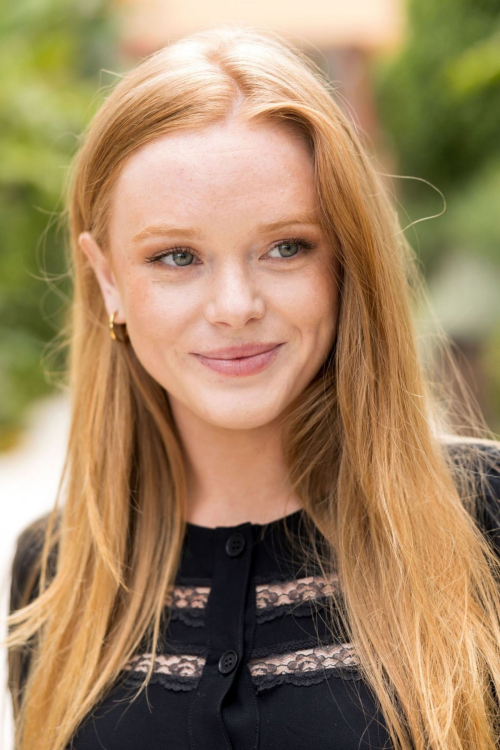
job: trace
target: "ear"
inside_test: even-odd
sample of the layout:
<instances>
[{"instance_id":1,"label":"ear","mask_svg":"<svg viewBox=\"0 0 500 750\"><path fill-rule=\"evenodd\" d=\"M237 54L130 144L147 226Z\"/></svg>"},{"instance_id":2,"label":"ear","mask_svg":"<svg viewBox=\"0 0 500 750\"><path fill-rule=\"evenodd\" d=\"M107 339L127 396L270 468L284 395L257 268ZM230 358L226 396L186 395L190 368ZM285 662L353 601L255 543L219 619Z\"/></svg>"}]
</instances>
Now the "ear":
<instances>
[{"instance_id":1,"label":"ear","mask_svg":"<svg viewBox=\"0 0 500 750\"><path fill-rule=\"evenodd\" d=\"M101 249L93 237L89 232L84 232L79 235L78 242L81 249L87 257L93 269L100 287L109 317L116 310L115 322L119 324L125 322L124 312L120 293L117 285L108 259L103 253Z\"/></svg>"}]
</instances>

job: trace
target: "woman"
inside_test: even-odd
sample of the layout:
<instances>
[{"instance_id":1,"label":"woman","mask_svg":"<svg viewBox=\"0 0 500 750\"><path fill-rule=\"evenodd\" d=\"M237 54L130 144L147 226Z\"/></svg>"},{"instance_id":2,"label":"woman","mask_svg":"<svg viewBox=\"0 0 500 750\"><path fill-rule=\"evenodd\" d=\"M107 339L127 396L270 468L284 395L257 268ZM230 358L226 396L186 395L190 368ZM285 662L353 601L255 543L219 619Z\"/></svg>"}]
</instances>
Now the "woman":
<instances>
[{"instance_id":1,"label":"woman","mask_svg":"<svg viewBox=\"0 0 500 750\"><path fill-rule=\"evenodd\" d=\"M24 531L19 540L13 568L9 645L10 675L19 750L114 748L268 749L390 747L449 750L496 747L500 677L499 541L494 535L500 488L500 445L493 440L454 440L420 362L409 305L420 281L383 186L348 121L330 95L328 83L307 58L272 34L234 26L195 34L151 56L120 82L93 120L78 153L68 198L74 285L69 386L73 401L63 506Z\"/></svg>"}]
</instances>

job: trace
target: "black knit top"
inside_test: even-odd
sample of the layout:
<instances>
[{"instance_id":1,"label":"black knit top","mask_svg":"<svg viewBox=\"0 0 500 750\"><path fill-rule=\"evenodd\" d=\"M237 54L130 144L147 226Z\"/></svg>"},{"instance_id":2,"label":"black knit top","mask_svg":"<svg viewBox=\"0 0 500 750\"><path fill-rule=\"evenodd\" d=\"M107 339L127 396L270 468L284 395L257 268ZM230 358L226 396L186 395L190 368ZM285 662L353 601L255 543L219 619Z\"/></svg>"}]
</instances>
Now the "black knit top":
<instances>
[{"instance_id":1,"label":"black knit top","mask_svg":"<svg viewBox=\"0 0 500 750\"><path fill-rule=\"evenodd\" d=\"M301 510L265 525L249 523L211 528L188 523L181 564L174 588L166 604L172 616L160 648L154 656L154 670L149 686L135 702L130 700L153 658L145 646L125 665L121 679L81 725L73 740L74 750L260 750L303 750L311 748L350 750L393 748L375 697L362 676L354 646L349 641L339 619L332 633L325 625L325 597L341 596L334 572L325 577L299 557L285 535L285 523L297 540L302 539L305 512ZM481 495L478 521L500 551L500 473L490 472L489 477L493 490ZM19 541L13 568L11 610L16 609L26 570L27 546L26 533ZM493 446L483 449L500 462L500 451Z\"/></svg>"}]
</instances>

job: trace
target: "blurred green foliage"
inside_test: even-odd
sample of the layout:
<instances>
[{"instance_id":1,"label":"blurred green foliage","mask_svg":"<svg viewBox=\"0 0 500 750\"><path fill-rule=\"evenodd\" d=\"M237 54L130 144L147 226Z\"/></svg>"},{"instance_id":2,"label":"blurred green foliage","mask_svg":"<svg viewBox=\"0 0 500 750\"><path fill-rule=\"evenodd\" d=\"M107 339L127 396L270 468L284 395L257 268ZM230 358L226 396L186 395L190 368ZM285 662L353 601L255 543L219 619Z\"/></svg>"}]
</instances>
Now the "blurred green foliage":
<instances>
[{"instance_id":1,"label":"blurred green foliage","mask_svg":"<svg viewBox=\"0 0 500 750\"><path fill-rule=\"evenodd\" d=\"M17 0L0 0L0 211L0 449L14 445L25 418L26 406L36 397L53 388L42 366L45 346L60 328L68 290L66 278L56 278L65 272L64 239L54 220L62 209L62 188L70 159L78 144L78 137L98 105L96 92L102 84L102 70L114 66L117 31L108 6L96 0ZM55 280L54 285L42 279L45 275Z\"/></svg>"},{"instance_id":2,"label":"blurred green foliage","mask_svg":"<svg viewBox=\"0 0 500 750\"><path fill-rule=\"evenodd\" d=\"M499 337L500 261L500 5L498 0L407 0L407 37L403 47L395 55L376 64L373 71L376 96L384 137L397 160L395 170L399 175L413 176L429 181L444 194L447 206L443 215L417 224L405 233L415 248L429 280L439 271L446 257L449 269L467 254L498 271L497 297L491 299L490 334L483 333L483 363L487 374L488 410L493 430L500 431L500 341ZM443 197L422 181L405 179L392 181L400 204L400 219L403 227L443 211ZM467 303L479 298L482 289L471 289ZM464 301L457 298L457 318Z\"/></svg>"},{"instance_id":3,"label":"blurred green foliage","mask_svg":"<svg viewBox=\"0 0 500 750\"><path fill-rule=\"evenodd\" d=\"M408 40L396 58L383 61L375 70L376 91L383 128L398 159L398 173L424 178L443 191L448 205L447 211L440 219L419 223L420 255L429 273L442 252L461 246L500 262L500 225L498 219L500 200L500 6L498 0L410 0L407 7L408 23ZM400 187L401 200L412 221L441 212L443 204L439 195L423 183L405 179Z\"/></svg>"}]
</instances>

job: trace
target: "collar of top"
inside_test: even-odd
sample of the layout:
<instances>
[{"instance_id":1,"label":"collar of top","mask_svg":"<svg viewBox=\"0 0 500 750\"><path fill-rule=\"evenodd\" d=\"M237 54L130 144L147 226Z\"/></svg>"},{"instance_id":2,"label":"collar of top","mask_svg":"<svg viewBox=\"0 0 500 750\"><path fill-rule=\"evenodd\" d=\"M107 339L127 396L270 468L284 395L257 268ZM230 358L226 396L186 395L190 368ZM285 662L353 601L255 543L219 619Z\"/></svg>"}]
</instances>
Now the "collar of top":
<instances>
[{"instance_id":1,"label":"collar of top","mask_svg":"<svg viewBox=\"0 0 500 750\"><path fill-rule=\"evenodd\" d=\"M205 527L188 522L186 528L180 575L189 578L212 578L215 560L221 554L229 560L242 556L254 557L254 570L267 575L271 571L281 569L281 565L289 563L291 551L287 528L293 538L297 538L300 534L305 512L302 508L292 513L264 524L246 522L232 526Z\"/></svg>"}]
</instances>

